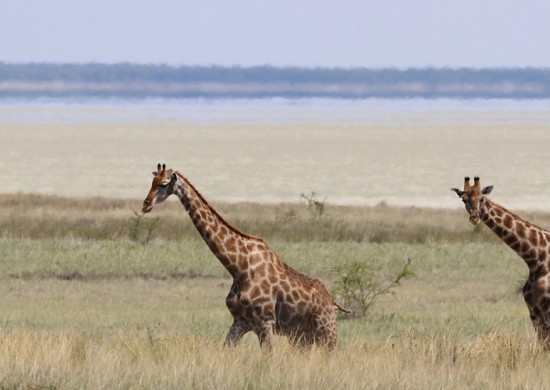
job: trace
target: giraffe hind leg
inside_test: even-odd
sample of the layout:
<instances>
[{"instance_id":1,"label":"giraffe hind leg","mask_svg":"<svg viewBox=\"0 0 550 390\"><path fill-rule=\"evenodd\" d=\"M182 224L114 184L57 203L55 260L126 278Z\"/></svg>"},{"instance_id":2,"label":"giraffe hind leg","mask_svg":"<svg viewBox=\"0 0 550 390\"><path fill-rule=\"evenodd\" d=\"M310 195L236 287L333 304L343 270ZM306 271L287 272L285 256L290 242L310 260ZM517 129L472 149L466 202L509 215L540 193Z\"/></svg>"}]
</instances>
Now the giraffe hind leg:
<instances>
[{"instance_id":1,"label":"giraffe hind leg","mask_svg":"<svg viewBox=\"0 0 550 390\"><path fill-rule=\"evenodd\" d=\"M302 332L298 332L292 333L289 337L290 341L293 346L298 349L304 351L311 349L315 341L314 335L310 332L300 331Z\"/></svg>"},{"instance_id":2,"label":"giraffe hind leg","mask_svg":"<svg viewBox=\"0 0 550 390\"><path fill-rule=\"evenodd\" d=\"M335 318L326 319L316 318L313 323L313 330L315 342L318 346L327 350L332 351L336 346L337 342L336 323Z\"/></svg>"}]
</instances>

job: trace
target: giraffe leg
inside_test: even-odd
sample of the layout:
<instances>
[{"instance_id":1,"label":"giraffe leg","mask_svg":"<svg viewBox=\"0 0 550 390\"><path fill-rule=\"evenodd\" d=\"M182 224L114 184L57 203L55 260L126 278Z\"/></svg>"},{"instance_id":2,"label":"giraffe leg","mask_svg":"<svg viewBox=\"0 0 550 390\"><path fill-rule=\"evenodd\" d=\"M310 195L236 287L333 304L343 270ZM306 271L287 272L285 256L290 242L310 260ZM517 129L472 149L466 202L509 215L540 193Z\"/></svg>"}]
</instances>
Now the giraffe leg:
<instances>
[{"instance_id":1,"label":"giraffe leg","mask_svg":"<svg viewBox=\"0 0 550 390\"><path fill-rule=\"evenodd\" d=\"M541 344L546 350L550 349L550 319L548 314L537 317L533 322L537 335L538 339Z\"/></svg>"},{"instance_id":2,"label":"giraffe leg","mask_svg":"<svg viewBox=\"0 0 550 390\"><path fill-rule=\"evenodd\" d=\"M548 325L539 323L535 328L537 336L538 339L541 345L546 349L550 349L550 328Z\"/></svg>"},{"instance_id":3,"label":"giraffe leg","mask_svg":"<svg viewBox=\"0 0 550 390\"><path fill-rule=\"evenodd\" d=\"M305 351L311 349L311 348L314 343L315 339L314 335L310 332L301 332L303 333L296 334L291 337L291 340L294 346L299 349Z\"/></svg>"},{"instance_id":4,"label":"giraffe leg","mask_svg":"<svg viewBox=\"0 0 550 390\"><path fill-rule=\"evenodd\" d=\"M268 350L272 350L273 338L273 332L275 321L273 320L268 320L262 322L260 329L256 332L260 343L260 346Z\"/></svg>"},{"instance_id":5,"label":"giraffe leg","mask_svg":"<svg viewBox=\"0 0 550 390\"><path fill-rule=\"evenodd\" d=\"M525 302L529 310L530 318L538 339L541 344L546 348L550 347L549 340L550 342L550 333L548 325L546 324L545 317L544 313L538 305L537 299L533 292L533 286L535 282L531 276L530 276L525 284L523 288L523 294Z\"/></svg>"},{"instance_id":6,"label":"giraffe leg","mask_svg":"<svg viewBox=\"0 0 550 390\"><path fill-rule=\"evenodd\" d=\"M318 346L323 348L329 351L333 350L336 346L337 341L336 324L335 317L333 313L325 313L322 318L316 316L313 320L312 326L314 337L315 342Z\"/></svg>"},{"instance_id":7,"label":"giraffe leg","mask_svg":"<svg viewBox=\"0 0 550 390\"><path fill-rule=\"evenodd\" d=\"M234 346L239 342L243 335L249 331L248 327L246 327L239 323L238 322L234 322L230 328L227 335L225 339L224 345L227 346Z\"/></svg>"}]
</instances>

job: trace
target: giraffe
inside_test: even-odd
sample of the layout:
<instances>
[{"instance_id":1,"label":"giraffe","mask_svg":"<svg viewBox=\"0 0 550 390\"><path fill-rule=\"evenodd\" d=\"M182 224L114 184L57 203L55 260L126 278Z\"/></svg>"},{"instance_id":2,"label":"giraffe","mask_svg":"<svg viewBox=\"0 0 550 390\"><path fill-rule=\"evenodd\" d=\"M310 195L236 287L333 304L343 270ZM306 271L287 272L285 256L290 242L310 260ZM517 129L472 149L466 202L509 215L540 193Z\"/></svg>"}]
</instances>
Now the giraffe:
<instances>
[{"instance_id":1,"label":"giraffe","mask_svg":"<svg viewBox=\"0 0 550 390\"><path fill-rule=\"evenodd\" d=\"M470 178L465 176L463 192L456 188L450 189L461 198L469 215L469 220L473 225L477 225L482 221L503 241L523 259L527 265L529 270L528 278L523 288L523 296L529 310L531 320L538 338L546 348L550 348L550 232L529 222L492 201L485 196L491 193L493 186L488 186L481 189L479 176L474 178L474 185L470 186Z\"/></svg>"},{"instance_id":2,"label":"giraffe","mask_svg":"<svg viewBox=\"0 0 550 390\"><path fill-rule=\"evenodd\" d=\"M336 303L321 281L302 274L285 264L263 239L244 233L226 222L195 188L187 178L177 171L166 169L166 165L158 164L149 193L143 203L142 212L149 213L156 203L161 203L173 194L178 197L199 233L209 248L227 270L233 279L229 293L226 298L226 305L234 319L225 339L225 345L231 346L236 345L245 333L252 331L256 334L262 347L272 349L273 334L280 334L289 337L292 343L301 348L307 348L316 344L328 350L334 349L337 339L335 310L350 312Z\"/></svg>"}]
</instances>

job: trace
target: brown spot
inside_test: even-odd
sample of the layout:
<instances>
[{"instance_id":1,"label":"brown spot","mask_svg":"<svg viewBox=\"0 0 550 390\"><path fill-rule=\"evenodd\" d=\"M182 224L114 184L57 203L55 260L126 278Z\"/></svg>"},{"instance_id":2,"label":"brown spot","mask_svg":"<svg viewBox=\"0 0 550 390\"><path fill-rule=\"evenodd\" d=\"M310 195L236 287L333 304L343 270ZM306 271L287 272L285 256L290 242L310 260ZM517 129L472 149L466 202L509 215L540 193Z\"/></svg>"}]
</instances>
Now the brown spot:
<instances>
[{"instance_id":1,"label":"brown spot","mask_svg":"<svg viewBox=\"0 0 550 390\"><path fill-rule=\"evenodd\" d=\"M519 238L524 238L525 236L525 225L521 222L517 222L516 225L516 233Z\"/></svg>"},{"instance_id":2,"label":"brown spot","mask_svg":"<svg viewBox=\"0 0 550 390\"><path fill-rule=\"evenodd\" d=\"M268 308L269 310L269 304L272 300L270 296L263 295L259 295L255 297L254 298L254 303L257 305L265 306L267 311Z\"/></svg>"},{"instance_id":3,"label":"brown spot","mask_svg":"<svg viewBox=\"0 0 550 390\"><path fill-rule=\"evenodd\" d=\"M248 264L246 258L241 256L237 263L240 270L245 270L247 268Z\"/></svg>"},{"instance_id":4,"label":"brown spot","mask_svg":"<svg viewBox=\"0 0 550 390\"><path fill-rule=\"evenodd\" d=\"M536 230L532 229L529 231L528 238L529 236L529 242L530 242L532 246L538 246L538 235Z\"/></svg>"},{"instance_id":5,"label":"brown spot","mask_svg":"<svg viewBox=\"0 0 550 390\"><path fill-rule=\"evenodd\" d=\"M506 215L503 220L503 223L506 228L511 229L513 225L513 220L511 216L510 215Z\"/></svg>"},{"instance_id":6,"label":"brown spot","mask_svg":"<svg viewBox=\"0 0 550 390\"><path fill-rule=\"evenodd\" d=\"M260 284L260 287L263 293L268 293L271 289L271 285L267 280L263 280Z\"/></svg>"},{"instance_id":7,"label":"brown spot","mask_svg":"<svg viewBox=\"0 0 550 390\"><path fill-rule=\"evenodd\" d=\"M536 297L544 294L546 290L546 281L545 283L544 279L539 279L534 285L532 289L532 290Z\"/></svg>"},{"instance_id":8,"label":"brown spot","mask_svg":"<svg viewBox=\"0 0 550 390\"><path fill-rule=\"evenodd\" d=\"M291 288L294 289L298 287L301 284L299 280L295 278L290 278L289 281Z\"/></svg>"},{"instance_id":9,"label":"brown spot","mask_svg":"<svg viewBox=\"0 0 550 390\"><path fill-rule=\"evenodd\" d=\"M495 225L495 222L492 220L490 219L485 222L487 226L491 229L493 229Z\"/></svg>"},{"instance_id":10,"label":"brown spot","mask_svg":"<svg viewBox=\"0 0 550 390\"><path fill-rule=\"evenodd\" d=\"M261 263L257 268L256 266L256 272L258 276L262 278L266 276L266 265L265 263Z\"/></svg>"},{"instance_id":11,"label":"brown spot","mask_svg":"<svg viewBox=\"0 0 550 390\"><path fill-rule=\"evenodd\" d=\"M520 249L522 253L527 253L525 252L529 251L530 247L528 243L524 241L520 243Z\"/></svg>"},{"instance_id":12,"label":"brown spot","mask_svg":"<svg viewBox=\"0 0 550 390\"><path fill-rule=\"evenodd\" d=\"M199 210L198 213L197 213L201 220L206 220L207 218L207 214L205 210Z\"/></svg>"},{"instance_id":13,"label":"brown spot","mask_svg":"<svg viewBox=\"0 0 550 390\"><path fill-rule=\"evenodd\" d=\"M505 243L509 246L513 246L511 245L517 242L517 241L515 237L513 235L509 234L507 235L503 238Z\"/></svg>"},{"instance_id":14,"label":"brown spot","mask_svg":"<svg viewBox=\"0 0 550 390\"><path fill-rule=\"evenodd\" d=\"M504 213L502 209L498 208L494 208L494 209L496 213L499 217L502 217Z\"/></svg>"},{"instance_id":15,"label":"brown spot","mask_svg":"<svg viewBox=\"0 0 550 390\"><path fill-rule=\"evenodd\" d=\"M532 248L525 252L525 253L523 257L526 259L532 260L536 260L538 259L536 250Z\"/></svg>"},{"instance_id":16,"label":"brown spot","mask_svg":"<svg viewBox=\"0 0 550 390\"><path fill-rule=\"evenodd\" d=\"M229 233L229 231L226 226L222 225L220 225L219 229L219 233L217 233L223 237L226 237Z\"/></svg>"},{"instance_id":17,"label":"brown spot","mask_svg":"<svg viewBox=\"0 0 550 390\"><path fill-rule=\"evenodd\" d=\"M308 301L310 297L309 296L304 290L299 290L300 295L301 299Z\"/></svg>"},{"instance_id":18,"label":"brown spot","mask_svg":"<svg viewBox=\"0 0 550 390\"><path fill-rule=\"evenodd\" d=\"M235 238L232 236L228 236L230 237L226 240L225 245L226 250L230 252L236 252L237 247Z\"/></svg>"},{"instance_id":19,"label":"brown spot","mask_svg":"<svg viewBox=\"0 0 550 390\"><path fill-rule=\"evenodd\" d=\"M545 248L548 244L547 240L546 239L546 234L543 232L539 230L538 232L539 242L539 246L544 246Z\"/></svg>"},{"instance_id":20,"label":"brown spot","mask_svg":"<svg viewBox=\"0 0 550 390\"><path fill-rule=\"evenodd\" d=\"M254 306L253 310L256 316L260 316L262 313L262 309L264 309L260 306Z\"/></svg>"},{"instance_id":21,"label":"brown spot","mask_svg":"<svg viewBox=\"0 0 550 390\"><path fill-rule=\"evenodd\" d=\"M537 258L538 256L539 261L545 261L547 259L547 255L544 249L539 249Z\"/></svg>"}]
</instances>

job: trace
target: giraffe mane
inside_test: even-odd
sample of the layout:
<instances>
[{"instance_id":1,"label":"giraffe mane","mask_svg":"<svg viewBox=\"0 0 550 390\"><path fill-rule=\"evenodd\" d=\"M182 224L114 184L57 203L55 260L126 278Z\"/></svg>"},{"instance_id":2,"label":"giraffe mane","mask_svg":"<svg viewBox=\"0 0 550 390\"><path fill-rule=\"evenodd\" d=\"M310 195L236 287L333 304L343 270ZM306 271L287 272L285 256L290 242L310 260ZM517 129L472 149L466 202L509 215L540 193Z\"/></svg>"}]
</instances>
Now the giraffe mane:
<instances>
[{"instance_id":1,"label":"giraffe mane","mask_svg":"<svg viewBox=\"0 0 550 390\"><path fill-rule=\"evenodd\" d=\"M199 198L211 211L220 221L224 225L233 232L245 238L250 239L256 240L264 242L264 240L260 237L254 236L244 232L229 223L210 205L202 195L190 181L182 174L178 171L174 172L196 193Z\"/></svg>"}]
</instances>

